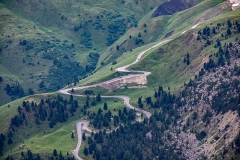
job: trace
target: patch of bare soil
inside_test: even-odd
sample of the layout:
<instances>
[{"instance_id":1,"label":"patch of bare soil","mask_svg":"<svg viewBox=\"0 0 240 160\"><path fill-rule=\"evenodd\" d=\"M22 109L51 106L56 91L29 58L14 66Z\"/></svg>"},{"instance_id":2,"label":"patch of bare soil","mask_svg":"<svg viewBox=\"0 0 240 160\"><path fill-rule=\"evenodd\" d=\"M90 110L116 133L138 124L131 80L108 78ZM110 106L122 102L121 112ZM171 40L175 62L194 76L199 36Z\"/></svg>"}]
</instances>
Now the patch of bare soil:
<instances>
[{"instance_id":1,"label":"patch of bare soil","mask_svg":"<svg viewBox=\"0 0 240 160\"><path fill-rule=\"evenodd\" d=\"M144 86L140 85L138 86L131 86L127 88L147 88L147 86Z\"/></svg>"},{"instance_id":2,"label":"patch of bare soil","mask_svg":"<svg viewBox=\"0 0 240 160\"><path fill-rule=\"evenodd\" d=\"M100 86L106 89L109 89L110 90L118 88L123 87L127 84L135 83L141 86L140 88L143 88L142 85L147 84L147 80L146 75L142 75L134 76L128 75L130 76L123 77L119 79L104 82L100 84Z\"/></svg>"},{"instance_id":3,"label":"patch of bare soil","mask_svg":"<svg viewBox=\"0 0 240 160\"><path fill-rule=\"evenodd\" d=\"M186 46L189 46L194 38L194 34L191 34L188 38L186 42L185 43Z\"/></svg>"}]
</instances>

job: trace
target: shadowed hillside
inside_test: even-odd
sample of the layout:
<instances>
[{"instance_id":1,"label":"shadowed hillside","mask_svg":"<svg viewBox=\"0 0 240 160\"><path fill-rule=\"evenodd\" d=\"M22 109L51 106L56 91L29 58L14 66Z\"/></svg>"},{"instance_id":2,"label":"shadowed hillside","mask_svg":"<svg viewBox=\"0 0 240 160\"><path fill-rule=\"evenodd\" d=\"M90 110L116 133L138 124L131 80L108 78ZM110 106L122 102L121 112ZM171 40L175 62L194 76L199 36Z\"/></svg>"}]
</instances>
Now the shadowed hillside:
<instances>
[{"instance_id":1,"label":"shadowed hillside","mask_svg":"<svg viewBox=\"0 0 240 160\"><path fill-rule=\"evenodd\" d=\"M172 0L168 2L164 2L163 4L159 5L157 9L156 9L152 15L152 17L155 17L163 15L171 15L177 12L182 11L188 8L192 7L197 4L196 1L192 0L189 0L191 1L185 3L181 0Z\"/></svg>"}]
</instances>

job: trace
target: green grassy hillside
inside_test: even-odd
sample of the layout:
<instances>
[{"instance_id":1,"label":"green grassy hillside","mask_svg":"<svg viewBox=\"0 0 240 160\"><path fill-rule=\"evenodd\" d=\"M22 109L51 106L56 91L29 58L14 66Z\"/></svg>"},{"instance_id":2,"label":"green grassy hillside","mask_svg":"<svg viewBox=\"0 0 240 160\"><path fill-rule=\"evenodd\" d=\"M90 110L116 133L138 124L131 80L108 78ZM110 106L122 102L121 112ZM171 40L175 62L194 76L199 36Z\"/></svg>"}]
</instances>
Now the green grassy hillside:
<instances>
[{"instance_id":1,"label":"green grassy hillside","mask_svg":"<svg viewBox=\"0 0 240 160\"><path fill-rule=\"evenodd\" d=\"M113 45L109 47L105 50L100 58L98 63L98 67L101 67L100 64L104 63L108 64L118 57L122 55L124 52L133 50L133 49L146 44L170 37L175 36L173 37L180 35L184 31L190 28L196 24L210 19L214 17L230 10L228 4L223 0L219 1L215 0L206 0L193 7L177 13L172 15L168 15L160 16L153 18L152 15L156 8L151 11L147 14L139 21L138 26L130 29ZM118 50L116 49L118 45Z\"/></svg>"},{"instance_id":2,"label":"green grassy hillside","mask_svg":"<svg viewBox=\"0 0 240 160\"><path fill-rule=\"evenodd\" d=\"M95 69L96 65L100 66L111 62L120 56L126 51L130 51L135 48L149 43L155 41L168 32L174 29L174 27L167 28L167 25L175 26L176 23L180 24L186 21L191 21L194 25L195 21L190 18L203 10L197 9L197 12L187 14L188 11L181 16L178 13L172 16L161 16L153 19L151 15L163 1L152 0L148 1L138 1L134 0L124 1L92 1L88 2L82 1L70 1L66 2L46 1L21 1L9 0L11 1L2 0L0 5L1 9L1 41L0 46L2 55L1 58L1 66L3 82L0 87L0 91L4 98L0 102L1 105L19 97L30 94L50 91L54 91L70 83L75 83L89 74ZM214 6L218 3L209 1L199 6L205 10ZM12 91L4 92L8 83ZM177 21L172 23L173 19L179 20L179 17L184 20Z\"/></svg>"},{"instance_id":3,"label":"green grassy hillside","mask_svg":"<svg viewBox=\"0 0 240 160\"><path fill-rule=\"evenodd\" d=\"M153 90L157 88L160 85L167 89L169 88L169 91L173 93L177 93L189 80L199 73L205 62L208 62L209 58L209 55L212 55L218 51L218 47L216 47L217 40L221 40L222 44L232 42L239 38L239 33L236 27L232 28L233 34L224 38L227 33L227 23L229 19L233 24L235 21L239 21L239 10L233 12L231 11L205 22L198 26L198 27L183 34L171 41L146 53L143 57L143 59L139 62L131 67L131 69L149 71L153 72L148 77L148 84L146 89L136 89L132 88L126 89L116 89L115 92L109 92L106 94L110 95L112 94L117 95L121 94L131 96L131 103L137 105L137 101L138 97L142 96L146 97L151 96ZM115 73L114 69L120 66L123 66L132 62L136 59L136 55L146 47L148 46L136 48L131 52L127 52L121 57L116 60L117 64L114 65L110 64L102 68L97 72L91 76L79 82L82 85L101 81ZM211 29L216 28L218 23L222 24L219 30L217 30L215 34L211 33L209 40L212 43L210 45L206 45L207 41L203 39L197 40L199 30L203 30L207 26L211 28ZM189 59L190 65L183 59L187 60L187 54L189 55ZM223 33L224 37L221 37Z\"/></svg>"},{"instance_id":4,"label":"green grassy hillside","mask_svg":"<svg viewBox=\"0 0 240 160\"><path fill-rule=\"evenodd\" d=\"M152 0L148 1L144 0L139 2L134 0L126 1L112 1L108 0L104 1L99 1L95 0L87 2L83 1L70 1L66 2L48 1L41 2L37 1L25 1L22 3L14 0L8 1L3 0L2 3L4 3L8 9L37 24L45 27L56 32L60 35L69 39L75 42L75 46L77 50L79 50L80 55L78 57L81 61L86 61L86 56L82 56L82 54L88 54L90 51L95 50L100 51L107 46L112 44L122 35L130 28L135 26L142 17L152 9L162 3L163 1Z\"/></svg>"},{"instance_id":5,"label":"green grassy hillside","mask_svg":"<svg viewBox=\"0 0 240 160\"><path fill-rule=\"evenodd\" d=\"M179 40L180 41L191 36L185 34L182 36L182 32L187 30L191 28L195 24L199 22L202 23L205 21L211 21L212 18L216 17L221 17L221 14L226 13L232 14L229 7L226 2L222 3L219 1L208 0L201 3L194 7L182 12L174 14L174 15L166 17L162 16L151 19L151 13L147 14L140 22L142 25L139 27L143 29L147 27L152 28L148 31L152 33L145 37L149 38L154 35L154 36L159 35L160 37L153 39L155 40L163 38L164 39L164 34L163 34L162 30L158 30L160 29L152 23L158 23L164 26L165 32L170 31L175 29L174 33L169 37L165 39L173 39L180 36L182 37ZM99 67L98 71L92 75L81 81L80 82L81 86L83 84L98 82L105 78L110 76L111 74L115 74L115 69L118 67L123 66L132 62L136 59L137 54L146 49L150 46L154 45L154 43L150 43L146 45L142 45L138 48L126 51L123 55L116 60L117 64L113 65L112 63L107 65L103 67ZM120 45L123 41L127 41L124 44L131 46L135 45L131 45L129 37L130 34L135 33L136 38L139 31L138 28L132 28L123 36L115 43ZM113 46L104 51L104 55L109 58L109 61L113 62L114 56L112 50L114 50ZM163 23L162 19L168 20L168 23ZM103 57L100 57L99 62L101 62ZM181 48L182 47L186 48L182 45L179 49L180 52ZM148 26L144 27L144 22ZM149 51L145 56L153 51ZM224 17L228 14L224 14L223 17ZM190 50L193 48L191 47L188 49Z\"/></svg>"},{"instance_id":6,"label":"green grassy hillside","mask_svg":"<svg viewBox=\"0 0 240 160\"><path fill-rule=\"evenodd\" d=\"M162 47L158 48L150 54L144 58L141 62L131 67L138 70L145 70L153 72L149 77L149 86L153 86L157 84L153 81L158 78L158 83L161 85L179 88L182 83L197 73L208 59L209 55L216 53L219 49L216 46L217 40L222 41L222 44L231 42L239 38L239 32L237 27L232 28L232 34L228 36L227 31L228 27L227 24L229 20L233 23L240 20L238 16L240 12L239 10L233 12L229 12L208 22L205 22L195 29L186 33L179 37L173 40ZM198 31L203 31L206 26L210 27L211 32L216 27L216 33L211 33L208 37L208 39L204 39L200 38L198 41ZM190 60L189 64L183 60L187 58L187 54L189 54ZM218 29L217 24L222 24ZM207 45L207 41L211 41L211 43Z\"/></svg>"},{"instance_id":7,"label":"green grassy hillside","mask_svg":"<svg viewBox=\"0 0 240 160\"><path fill-rule=\"evenodd\" d=\"M42 157L48 156L52 156L53 149L57 149L59 154L60 150L64 157L72 157L71 150L74 150L77 144L76 125L76 121L80 119L85 119L89 114L94 112L97 113L100 107L104 113L110 111L114 115L118 114L118 110L121 109L122 110L124 106L122 101L118 99L104 99L100 102L98 102L93 106L91 102L94 100L91 97L89 100L90 104L86 109L85 103L87 98L73 98L73 101L78 100L78 106L74 112L72 113L69 112L71 108L67 101L67 108L65 112L68 113L68 119L64 122L56 123L53 128L49 128L49 118L42 120L36 115L41 113L36 108L41 105L44 109L49 104L51 104L47 102L48 99L54 103L53 101L59 98L57 94L53 93L54 94L36 95L22 98L14 101L5 105L1 106L0 115L0 127L1 133L6 136L6 140L4 141L4 145L3 154L1 158L6 157L10 155L15 158L19 158L22 152L27 153L27 150L31 150L33 153L38 154ZM23 118L23 122L17 126L13 120L17 115ZM68 101L70 96L64 96L63 94L62 99ZM106 112L103 108L105 102L107 103L108 107ZM47 114L48 118L51 114L48 107L46 108ZM24 104L24 103L30 105L30 112ZM23 143L27 146L22 148L19 145ZM71 138L71 132L75 133L74 134L75 138ZM33 107L31 103L36 103L37 106ZM12 138L12 143L8 142L10 137ZM56 108L55 108L53 113L57 112ZM21 116L24 114L25 119ZM59 106L55 106L58 108L59 110ZM9 136L11 132L12 136L11 136ZM43 105L42 100L45 104Z\"/></svg>"},{"instance_id":8,"label":"green grassy hillside","mask_svg":"<svg viewBox=\"0 0 240 160\"><path fill-rule=\"evenodd\" d=\"M0 31L1 35L0 45L1 51L0 62L1 76L0 91L2 96L0 104L2 104L25 95L41 92L52 91L56 90L71 82L79 76L83 76L95 67L97 61L98 55L93 53L86 58L90 61L86 62L90 69L85 68L85 64L81 64L76 59L76 53L73 42L61 37L56 33L46 28L39 26L32 22L17 16L16 14L7 9L0 3L1 27ZM9 91L4 91L8 83L9 87ZM63 75L68 75L63 80L62 77Z\"/></svg>"},{"instance_id":9,"label":"green grassy hillside","mask_svg":"<svg viewBox=\"0 0 240 160\"><path fill-rule=\"evenodd\" d=\"M3 98L0 101L0 105L20 97L30 94L43 92L54 91L70 83L75 83L86 75L94 70L100 56L100 51L113 43L130 28L136 25L141 17L151 10L152 5L156 6L162 2L154 0L148 1L142 1L136 4L135 1L120 2L116 1L90 1L92 2L76 1L61 2L51 1L14 1L16 0L7 1L3 0L0 4L0 15L1 27L0 34L1 38L0 43L1 56L0 59L1 77L3 80L0 84L0 92ZM10 91L5 91L8 83Z\"/></svg>"}]
</instances>

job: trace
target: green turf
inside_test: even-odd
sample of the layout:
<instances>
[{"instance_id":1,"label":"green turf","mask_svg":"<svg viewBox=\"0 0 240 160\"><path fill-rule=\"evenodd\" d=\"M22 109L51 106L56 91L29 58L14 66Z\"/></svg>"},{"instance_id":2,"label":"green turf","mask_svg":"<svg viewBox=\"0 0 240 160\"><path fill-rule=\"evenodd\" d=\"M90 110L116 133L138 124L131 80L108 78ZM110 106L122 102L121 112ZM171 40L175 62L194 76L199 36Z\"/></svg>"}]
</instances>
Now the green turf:
<instances>
[{"instance_id":1,"label":"green turf","mask_svg":"<svg viewBox=\"0 0 240 160\"><path fill-rule=\"evenodd\" d=\"M82 97L83 98L73 98L78 100L80 106L73 117L69 118L67 122L63 123L59 123L53 128L49 128L47 120L40 125L36 125L34 115L29 116L27 120L28 120L28 126L22 126L17 129L14 133L13 139L14 143L10 145L5 144L3 157L6 157L7 155L11 155L15 158L19 156L22 151L26 152L28 148L34 153L38 153L43 156L48 155L52 155L53 149L57 149L59 154L60 150L65 157L68 152L71 156L71 150L75 149L77 143L76 126L75 124L77 120L86 118L80 110L83 106L85 104L86 98ZM5 105L1 106L0 117L0 127L1 133L6 134L12 118L18 114L17 107L22 105L23 100L28 101L33 101L39 103L41 98L51 97L52 95L46 95L42 95L27 97L22 98ZM102 99L102 101L98 102L96 106L92 106L87 109L87 111L92 111L96 112L101 107L103 111L103 105L105 101L108 105L108 109L114 114L118 114L118 109L123 109L124 105L122 99ZM71 137L71 131L75 130L75 137L73 140ZM24 142L27 146L21 149L19 145ZM64 99L68 99L70 97L63 95ZM56 93L54 93L53 96L56 96ZM92 97L89 101L91 102Z\"/></svg>"},{"instance_id":2,"label":"green turf","mask_svg":"<svg viewBox=\"0 0 240 160\"><path fill-rule=\"evenodd\" d=\"M105 60L108 63L112 61L117 57L122 54L119 54L129 50L155 41L164 39L166 34L171 31L175 31L171 38L175 38L177 36L181 35L182 32L190 28L197 23L208 20L216 16L225 12L229 11L229 7L226 8L227 4L222 0L206 0L193 7L177 13L172 15L162 16L152 18L153 13L156 8L151 11L142 18L139 22L137 27L129 29L122 37L111 46L102 52L102 56L98 63L98 67L101 67L101 62ZM138 38L139 31L142 35L140 38L144 40L145 44L136 45L134 40ZM116 46L121 44L120 51L116 51ZM147 27L144 27L144 24L147 24ZM130 34L132 37L131 39L129 38ZM148 32L144 32L145 29ZM224 2L224 5L221 3Z\"/></svg>"},{"instance_id":3,"label":"green turf","mask_svg":"<svg viewBox=\"0 0 240 160\"><path fill-rule=\"evenodd\" d=\"M141 96L145 97L149 96L153 96L154 90L158 88L159 85L161 85L166 89L170 86L170 92L176 93L183 87L185 82L187 83L189 79L194 77L199 72L202 67L204 62L207 62L207 56L216 52L217 52L218 48L214 48L214 45L216 43L216 39L220 38L222 33L226 33L226 27L213 37L212 41L215 43L212 46L204 47L204 43L197 42L196 35L187 47L185 44L192 34L196 34L198 30L206 26L206 25L212 27L216 25L221 22L226 25L227 20L231 20L232 22L239 21L239 10L232 12L228 12L215 18L211 21L207 21L200 25L195 29L187 32L164 45L160 46L164 50L164 54L160 52L158 47L146 53L140 61L140 62L132 66L132 70L139 70L150 71L153 73L148 76L148 88L138 89L134 89L130 88L126 89L115 89L115 92L108 92L107 95L127 95L131 97L130 101L133 105L137 106L137 98ZM131 52L126 52L121 58L117 59L117 62L121 61L121 65L118 62L118 64L114 66L110 64L102 68L96 73L84 80L83 80L81 84L86 84L92 81L97 81L97 79L101 79L101 76L107 73L110 74L111 72L109 69L110 67L117 68L118 66L122 66L129 63L130 58L133 62L136 56L129 56ZM235 41L239 34L236 34L223 41L223 43L227 43ZM187 65L183 61L184 56L189 52L190 56L191 64ZM125 54L129 57L123 61L119 59L124 58ZM138 49L144 50L143 47ZM136 55L138 54L133 50Z\"/></svg>"},{"instance_id":4,"label":"green turf","mask_svg":"<svg viewBox=\"0 0 240 160\"><path fill-rule=\"evenodd\" d=\"M28 93L28 89L32 88L35 93L48 92L49 84L46 80L49 80L49 70L53 64L53 60L43 59L42 55L49 51L57 49L61 46L75 46L69 50L72 53L71 57L85 68L89 63L87 57L90 52L95 52L99 53L103 50L107 48L107 39L109 32L109 25L113 24L117 21L122 21L126 26L126 30L139 21L144 15L150 11L152 7L161 3L163 1L154 0L150 0L147 2L139 2L137 6L134 1L127 1L123 4L122 1L110 1L112 0L99 1L95 0L87 2L81 1L70 1L66 2L52 1L48 1L42 2L37 0L29 1L24 1L24 3L20 3L13 0L2 0L0 3L0 28L0 47L3 51L0 57L0 65L1 75L4 81L0 85L0 92L3 97L0 101L0 104L4 104L19 97L17 96L8 96L4 90L6 84L12 84L12 80L19 83L23 88L26 96ZM81 35L83 34L84 29L83 24L87 27L91 35L93 45L92 48L87 48L82 44L80 44ZM26 39L28 44L33 43L33 48L26 50L24 46L19 45L20 40ZM43 79L44 81L45 79L46 88L42 89L38 86ZM96 22L100 22L103 29L95 30ZM74 31L75 26L81 27L78 32ZM56 46L46 47L45 43L49 43ZM118 33L115 35L118 39L125 31L122 34ZM69 53L69 51L62 50L63 53ZM72 82L73 77L65 85ZM84 76L79 74L79 78ZM57 38L58 42L54 42ZM22 62L24 58L25 63Z\"/></svg>"}]
</instances>

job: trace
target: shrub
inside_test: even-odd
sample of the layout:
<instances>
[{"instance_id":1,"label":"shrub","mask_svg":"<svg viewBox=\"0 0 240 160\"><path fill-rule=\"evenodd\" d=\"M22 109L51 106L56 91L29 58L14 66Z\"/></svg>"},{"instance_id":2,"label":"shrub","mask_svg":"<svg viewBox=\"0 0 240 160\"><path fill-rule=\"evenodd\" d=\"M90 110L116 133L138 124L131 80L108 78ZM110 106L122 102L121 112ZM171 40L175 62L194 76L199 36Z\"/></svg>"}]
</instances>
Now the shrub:
<instances>
[{"instance_id":1,"label":"shrub","mask_svg":"<svg viewBox=\"0 0 240 160\"><path fill-rule=\"evenodd\" d=\"M207 135L208 134L204 131L199 132L201 133L197 133L196 137L198 141L199 140L200 141L204 139Z\"/></svg>"}]
</instances>

